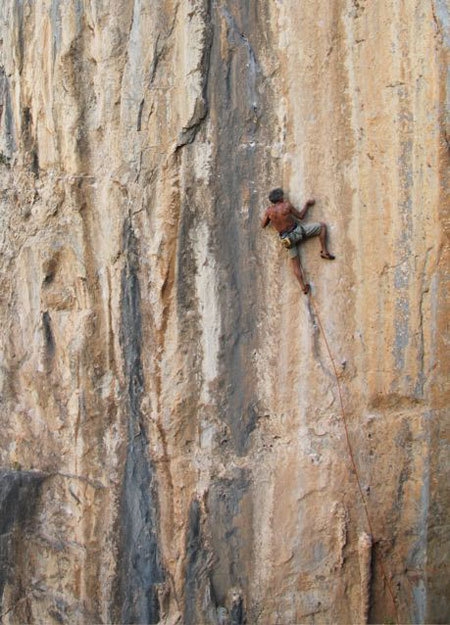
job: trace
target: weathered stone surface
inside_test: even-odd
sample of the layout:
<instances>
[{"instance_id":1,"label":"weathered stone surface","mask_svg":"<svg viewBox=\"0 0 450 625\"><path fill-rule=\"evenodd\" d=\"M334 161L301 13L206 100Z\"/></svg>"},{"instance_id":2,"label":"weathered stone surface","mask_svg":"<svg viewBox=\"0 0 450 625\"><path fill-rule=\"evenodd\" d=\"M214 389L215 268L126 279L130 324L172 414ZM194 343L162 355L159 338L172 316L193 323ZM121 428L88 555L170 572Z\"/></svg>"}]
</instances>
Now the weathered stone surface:
<instances>
[{"instance_id":1,"label":"weathered stone surface","mask_svg":"<svg viewBox=\"0 0 450 625\"><path fill-rule=\"evenodd\" d=\"M200 0L111 1L3 0L0 7L0 323L1 369L0 582L2 618L7 623L151 623L205 625L386 622L443 623L450 621L448 578L448 290L449 4L444 0L372 3L365 0L240 2ZM308 218L328 221L334 263L321 261L317 240L303 244L301 255L313 292L311 302L301 294L274 233L260 230L259 221L270 187L282 185L298 206L310 195L318 199ZM347 447L336 381L324 340L324 331L336 363L354 458L371 521L369 526Z\"/></svg>"}]
</instances>

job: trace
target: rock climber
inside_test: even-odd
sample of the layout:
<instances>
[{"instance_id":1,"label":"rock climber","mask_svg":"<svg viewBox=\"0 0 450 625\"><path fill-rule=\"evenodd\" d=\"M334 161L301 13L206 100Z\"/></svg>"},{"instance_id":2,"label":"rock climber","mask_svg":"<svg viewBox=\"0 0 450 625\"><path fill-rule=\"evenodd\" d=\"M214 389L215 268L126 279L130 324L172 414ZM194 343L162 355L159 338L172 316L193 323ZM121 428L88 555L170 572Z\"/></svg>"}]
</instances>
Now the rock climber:
<instances>
[{"instance_id":1,"label":"rock climber","mask_svg":"<svg viewBox=\"0 0 450 625\"><path fill-rule=\"evenodd\" d=\"M304 294L308 294L311 286L305 282L299 254L299 242L318 235L321 245L321 257L328 260L334 260L335 256L330 253L327 246L327 225L323 222L304 224L299 223L305 216L310 206L315 204L315 199L309 199L304 205L301 211L296 210L289 201L285 199L284 192L280 187L270 191L269 198L271 204L265 211L261 221L263 229L270 223L278 232L283 244L288 248L288 252L292 262L292 268Z\"/></svg>"}]
</instances>

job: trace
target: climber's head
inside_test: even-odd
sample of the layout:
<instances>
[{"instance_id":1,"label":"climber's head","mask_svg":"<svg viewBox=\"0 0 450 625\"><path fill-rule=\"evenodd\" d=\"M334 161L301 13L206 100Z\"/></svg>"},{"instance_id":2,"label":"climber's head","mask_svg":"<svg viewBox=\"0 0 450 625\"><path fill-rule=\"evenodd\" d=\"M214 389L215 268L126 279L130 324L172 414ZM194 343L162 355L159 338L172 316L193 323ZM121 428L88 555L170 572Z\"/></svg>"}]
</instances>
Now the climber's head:
<instances>
[{"instance_id":1,"label":"climber's head","mask_svg":"<svg viewBox=\"0 0 450 625\"><path fill-rule=\"evenodd\" d=\"M274 188L269 194L269 198L270 202L274 203L274 204L282 201L284 197L284 193L282 188Z\"/></svg>"}]
</instances>

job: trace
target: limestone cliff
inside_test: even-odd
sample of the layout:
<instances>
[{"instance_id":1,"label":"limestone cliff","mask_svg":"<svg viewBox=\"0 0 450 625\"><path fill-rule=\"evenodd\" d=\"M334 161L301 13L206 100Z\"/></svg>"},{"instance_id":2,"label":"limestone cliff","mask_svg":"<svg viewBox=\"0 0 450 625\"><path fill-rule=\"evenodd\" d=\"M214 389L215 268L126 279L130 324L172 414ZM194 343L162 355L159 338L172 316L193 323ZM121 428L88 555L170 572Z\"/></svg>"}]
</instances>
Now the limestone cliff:
<instances>
[{"instance_id":1,"label":"limestone cliff","mask_svg":"<svg viewBox=\"0 0 450 625\"><path fill-rule=\"evenodd\" d=\"M445 623L450 621L448 577L448 290L449 6L446 0L315 0L234 1L230 0L3 0L0 6L0 388L0 613L5 623L150 623L198 625L271 625L380 622ZM269 189L282 185L298 207L311 195L318 200L307 218L329 222L334 263L321 261L317 239L301 246L302 260L312 288L311 300L301 293L274 232L259 228ZM335 376L324 338L335 361L356 469L351 464Z\"/></svg>"}]
</instances>

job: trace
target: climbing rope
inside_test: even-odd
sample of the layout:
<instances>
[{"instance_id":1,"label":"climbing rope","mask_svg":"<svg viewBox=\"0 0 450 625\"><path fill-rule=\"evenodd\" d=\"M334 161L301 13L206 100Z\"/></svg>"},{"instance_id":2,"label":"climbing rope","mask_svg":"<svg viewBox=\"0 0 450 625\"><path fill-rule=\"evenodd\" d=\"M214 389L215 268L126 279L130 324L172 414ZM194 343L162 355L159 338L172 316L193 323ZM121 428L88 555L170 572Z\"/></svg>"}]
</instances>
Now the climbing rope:
<instances>
[{"instance_id":1,"label":"climbing rope","mask_svg":"<svg viewBox=\"0 0 450 625\"><path fill-rule=\"evenodd\" d=\"M342 392L337 369L327 338L326 334L311 293L309 300L323 337L324 341L333 369L337 387L341 412L344 428L347 448L351 462L365 514L370 535L373 542L374 533L367 501L361 483L350 439L346 414L343 399ZM397 625L400 623L399 616L391 584L382 560L380 557L379 564L382 575L391 598L394 609Z\"/></svg>"}]
</instances>

